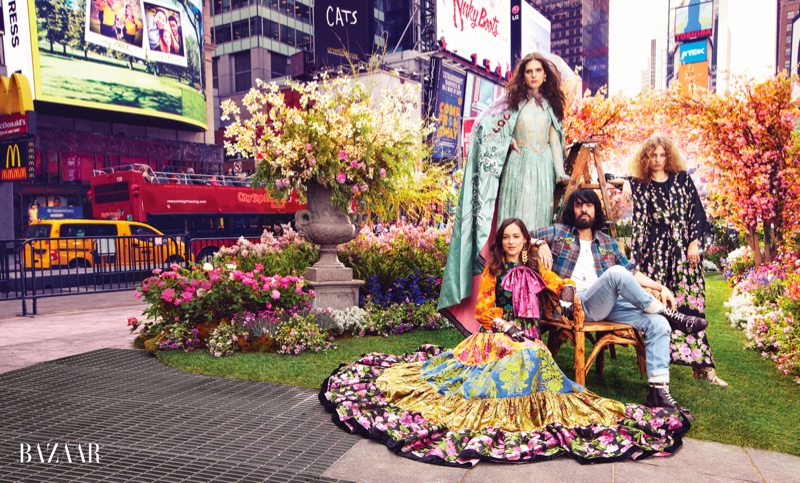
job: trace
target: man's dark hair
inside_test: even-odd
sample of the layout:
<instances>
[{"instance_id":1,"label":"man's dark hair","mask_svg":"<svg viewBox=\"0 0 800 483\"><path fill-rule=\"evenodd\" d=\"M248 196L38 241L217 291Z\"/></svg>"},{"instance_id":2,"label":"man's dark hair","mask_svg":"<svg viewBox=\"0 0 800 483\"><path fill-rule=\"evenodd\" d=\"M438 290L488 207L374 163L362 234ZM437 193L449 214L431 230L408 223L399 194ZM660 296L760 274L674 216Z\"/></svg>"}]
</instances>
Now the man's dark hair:
<instances>
[{"instance_id":1,"label":"man's dark hair","mask_svg":"<svg viewBox=\"0 0 800 483\"><path fill-rule=\"evenodd\" d=\"M601 202L595 190L588 188L582 188L573 192L568 198L561 217L561 222L566 225L572 227L576 226L575 212L574 208L576 204L591 203L595 206L595 218L593 226L593 230L602 230L605 226L605 217Z\"/></svg>"}]
</instances>

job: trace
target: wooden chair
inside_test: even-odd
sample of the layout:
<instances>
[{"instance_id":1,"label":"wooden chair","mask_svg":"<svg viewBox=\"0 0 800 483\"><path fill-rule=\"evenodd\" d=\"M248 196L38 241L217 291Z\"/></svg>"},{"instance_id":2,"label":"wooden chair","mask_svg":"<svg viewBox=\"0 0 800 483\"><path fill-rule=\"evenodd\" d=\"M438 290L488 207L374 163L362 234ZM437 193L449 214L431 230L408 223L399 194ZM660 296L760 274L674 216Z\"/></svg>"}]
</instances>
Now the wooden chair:
<instances>
[{"instance_id":1,"label":"wooden chair","mask_svg":"<svg viewBox=\"0 0 800 483\"><path fill-rule=\"evenodd\" d=\"M574 359L575 381L581 385L585 385L586 375L596 360L596 373L604 375L605 359L605 352L607 348L612 359L616 359L615 345L631 345L635 348L639 370L646 375L645 346L644 341L639 331L628 325L609 321L588 322L583 320L582 314L569 319L563 316L553 294L547 291L543 291L540 297L540 303L542 315L540 322L542 334L548 333L547 346L555 358L561 346L566 340L570 340L574 345ZM586 355L586 344L587 338L592 344L588 357Z\"/></svg>"}]
</instances>

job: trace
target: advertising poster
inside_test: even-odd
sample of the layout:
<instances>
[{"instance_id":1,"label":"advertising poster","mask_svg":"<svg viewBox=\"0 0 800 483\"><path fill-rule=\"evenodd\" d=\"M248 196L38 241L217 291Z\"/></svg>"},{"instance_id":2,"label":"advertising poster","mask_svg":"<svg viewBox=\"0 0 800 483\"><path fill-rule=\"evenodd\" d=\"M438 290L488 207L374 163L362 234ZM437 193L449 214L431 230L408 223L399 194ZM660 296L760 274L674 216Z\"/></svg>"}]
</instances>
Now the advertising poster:
<instances>
[{"instance_id":1,"label":"advertising poster","mask_svg":"<svg viewBox=\"0 0 800 483\"><path fill-rule=\"evenodd\" d=\"M18 15L23 5L27 5L27 16L17 15L15 20L29 30L27 52L13 50L8 62L9 71L21 70L31 81L36 101L78 106L108 111L151 116L178 121L202 129L207 128L205 85L203 58L203 0L75 0L68 2L53 2L49 0L16 1ZM18 43L25 48L20 26ZM27 73L26 61L30 63L32 71ZM4 2L3 9L6 16L8 2ZM4 42L14 43L6 34Z\"/></svg>"},{"instance_id":2,"label":"advertising poster","mask_svg":"<svg viewBox=\"0 0 800 483\"><path fill-rule=\"evenodd\" d=\"M551 35L551 22L534 8L526 2L522 2L522 31L526 33L522 37L521 58L532 52L537 52L548 55L551 51L551 45L550 41Z\"/></svg>"},{"instance_id":3,"label":"advertising poster","mask_svg":"<svg viewBox=\"0 0 800 483\"><path fill-rule=\"evenodd\" d=\"M490 70L494 71L499 65L503 73L511 70L511 29L510 0L436 0L436 11L437 40L444 40L449 51L464 59L470 60L475 53L478 66L484 66L484 60L489 60Z\"/></svg>"},{"instance_id":4,"label":"advertising poster","mask_svg":"<svg viewBox=\"0 0 800 483\"><path fill-rule=\"evenodd\" d=\"M465 97L463 115L466 118L478 117L482 113L497 99L503 94L503 90L502 86L481 77L468 73L465 91Z\"/></svg>"},{"instance_id":5,"label":"advertising poster","mask_svg":"<svg viewBox=\"0 0 800 483\"><path fill-rule=\"evenodd\" d=\"M332 67L365 61L371 57L373 49L373 37L371 25L373 15L370 9L370 0L352 0L345 2L338 0L315 0L314 5L314 30L315 56L317 65Z\"/></svg>"},{"instance_id":6,"label":"advertising poster","mask_svg":"<svg viewBox=\"0 0 800 483\"><path fill-rule=\"evenodd\" d=\"M457 155L461 124L466 76L463 74L443 66L439 71L436 111L437 115L436 124L435 141L432 154L434 158L452 159Z\"/></svg>"},{"instance_id":7,"label":"advertising poster","mask_svg":"<svg viewBox=\"0 0 800 483\"><path fill-rule=\"evenodd\" d=\"M790 75L797 74L800 72L800 68L798 67L800 64L800 15L792 22L792 35L791 52Z\"/></svg>"},{"instance_id":8,"label":"advertising poster","mask_svg":"<svg viewBox=\"0 0 800 483\"><path fill-rule=\"evenodd\" d=\"M680 59L680 64L688 64L702 62L707 59L707 40L701 40L701 41L686 43L680 45L679 53Z\"/></svg>"},{"instance_id":9,"label":"advertising poster","mask_svg":"<svg viewBox=\"0 0 800 483\"><path fill-rule=\"evenodd\" d=\"M698 0L690 0L687 6L680 7L675 9L675 41L683 41L700 38L708 37L712 35L713 20L713 2L701 2Z\"/></svg>"}]
</instances>

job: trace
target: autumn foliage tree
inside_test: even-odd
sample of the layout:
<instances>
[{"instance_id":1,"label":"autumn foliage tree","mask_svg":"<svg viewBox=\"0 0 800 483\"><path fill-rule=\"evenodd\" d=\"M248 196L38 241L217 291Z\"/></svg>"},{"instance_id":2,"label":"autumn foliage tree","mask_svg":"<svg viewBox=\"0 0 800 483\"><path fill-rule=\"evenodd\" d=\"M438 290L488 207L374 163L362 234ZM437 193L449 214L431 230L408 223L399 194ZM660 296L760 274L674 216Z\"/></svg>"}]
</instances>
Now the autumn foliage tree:
<instances>
[{"instance_id":1,"label":"autumn foliage tree","mask_svg":"<svg viewBox=\"0 0 800 483\"><path fill-rule=\"evenodd\" d=\"M800 171L797 166L800 149L800 137L794 132L800 115L798 105L792 98L792 79L784 73L758 82L739 79L734 84L734 88L725 95L718 95L703 89L692 89L689 95L682 95L676 90L671 90L667 107L675 118L681 120L685 127L684 133L704 149L703 159L712 180L712 213L723 217L746 235L747 244L753 249L757 264L768 263L773 260L780 245L800 231ZM760 244L760 235L763 235L763 251Z\"/></svg>"}]
</instances>

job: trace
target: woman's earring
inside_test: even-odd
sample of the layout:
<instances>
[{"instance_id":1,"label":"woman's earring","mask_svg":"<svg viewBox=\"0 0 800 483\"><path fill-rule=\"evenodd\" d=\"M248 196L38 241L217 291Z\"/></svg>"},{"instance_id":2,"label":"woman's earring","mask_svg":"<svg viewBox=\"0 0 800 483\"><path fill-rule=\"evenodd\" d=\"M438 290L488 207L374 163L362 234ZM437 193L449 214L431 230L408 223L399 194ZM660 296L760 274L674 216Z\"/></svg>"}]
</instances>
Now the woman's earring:
<instances>
[{"instance_id":1,"label":"woman's earring","mask_svg":"<svg viewBox=\"0 0 800 483\"><path fill-rule=\"evenodd\" d=\"M546 82L547 77L545 76L544 75L543 82Z\"/></svg>"},{"instance_id":2,"label":"woman's earring","mask_svg":"<svg viewBox=\"0 0 800 483\"><path fill-rule=\"evenodd\" d=\"M527 247L523 247L523 250L521 254L521 260L523 265L527 265L528 258L527 251L528 251Z\"/></svg>"}]
</instances>

